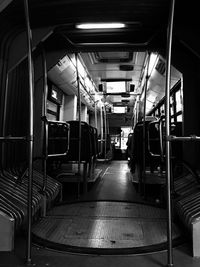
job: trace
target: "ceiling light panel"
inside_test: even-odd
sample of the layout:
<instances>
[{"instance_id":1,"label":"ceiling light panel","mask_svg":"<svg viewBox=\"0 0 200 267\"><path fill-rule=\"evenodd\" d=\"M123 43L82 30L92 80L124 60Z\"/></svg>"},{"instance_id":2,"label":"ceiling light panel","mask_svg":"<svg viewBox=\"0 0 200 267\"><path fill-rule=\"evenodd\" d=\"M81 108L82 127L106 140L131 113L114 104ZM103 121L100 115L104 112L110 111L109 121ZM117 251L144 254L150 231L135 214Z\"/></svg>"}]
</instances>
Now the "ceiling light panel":
<instances>
[{"instance_id":1,"label":"ceiling light panel","mask_svg":"<svg viewBox=\"0 0 200 267\"><path fill-rule=\"evenodd\" d=\"M76 28L81 29L111 29L124 28L125 26L125 24L123 23L85 23L81 24L78 24L77 23Z\"/></svg>"}]
</instances>

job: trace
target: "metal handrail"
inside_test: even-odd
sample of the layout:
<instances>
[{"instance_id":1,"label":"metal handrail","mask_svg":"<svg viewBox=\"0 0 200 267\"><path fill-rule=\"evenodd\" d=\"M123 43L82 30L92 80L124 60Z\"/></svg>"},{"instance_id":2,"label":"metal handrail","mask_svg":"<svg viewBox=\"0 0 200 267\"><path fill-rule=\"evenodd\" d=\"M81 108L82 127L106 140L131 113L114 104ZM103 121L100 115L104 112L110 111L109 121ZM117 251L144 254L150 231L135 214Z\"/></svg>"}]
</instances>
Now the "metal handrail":
<instances>
[{"instance_id":1,"label":"metal handrail","mask_svg":"<svg viewBox=\"0 0 200 267\"><path fill-rule=\"evenodd\" d=\"M105 103L104 106L104 137L105 141L104 148L105 149L104 154L105 160L106 158L107 152L106 154L107 150L107 123L106 119L107 121L106 116L106 112Z\"/></svg>"},{"instance_id":2,"label":"metal handrail","mask_svg":"<svg viewBox=\"0 0 200 267\"><path fill-rule=\"evenodd\" d=\"M75 53L76 62L76 66L77 82L78 98L78 110L79 126L79 142L78 165L78 173L77 177L78 181L77 196L79 199L80 195L80 182L81 165L81 147L82 137L81 120L81 102L80 85L80 79L78 67L78 53Z\"/></svg>"},{"instance_id":3,"label":"metal handrail","mask_svg":"<svg viewBox=\"0 0 200 267\"><path fill-rule=\"evenodd\" d=\"M45 50L43 45L42 47L42 52L43 70L43 106L43 112L45 120L43 120L44 122L43 127L44 125L44 144L45 144L43 152L43 179L42 192L44 195L45 197L45 193L47 185L47 167L48 149L48 125L46 117L47 115L47 96L48 92L47 77L47 68L46 59L46 55ZM45 200L45 206L43 212L43 216L46 216L46 198Z\"/></svg>"},{"instance_id":4,"label":"metal handrail","mask_svg":"<svg viewBox=\"0 0 200 267\"><path fill-rule=\"evenodd\" d=\"M163 140L163 127L162 129L163 124L164 116L161 116L159 120L159 130L160 144L160 149L161 163L165 162L164 161L164 155Z\"/></svg>"},{"instance_id":5,"label":"metal handrail","mask_svg":"<svg viewBox=\"0 0 200 267\"><path fill-rule=\"evenodd\" d=\"M166 58L166 78L165 99L165 112L166 132L166 136L167 138L170 134L170 94L171 64L171 60L172 40L173 24L174 16L174 12L175 0L171 0L170 4L170 8L168 24L167 31L167 42L166 47L167 45ZM172 207L171 200L171 163L170 159L171 149L169 139L168 141L166 137L166 171L167 193L167 254L168 266L172 267L173 265L173 261L172 240L172 214L171 205Z\"/></svg>"},{"instance_id":6,"label":"metal handrail","mask_svg":"<svg viewBox=\"0 0 200 267\"><path fill-rule=\"evenodd\" d=\"M25 136L18 137L14 136L1 136L0 139L0 141L4 142L9 141L24 141L22 140L26 141L29 141L29 137Z\"/></svg>"},{"instance_id":7,"label":"metal handrail","mask_svg":"<svg viewBox=\"0 0 200 267\"><path fill-rule=\"evenodd\" d=\"M185 136L186 137L182 136L184 137L178 137L173 135L169 135L169 136L165 138L169 141L200 141L200 137L195 135Z\"/></svg>"},{"instance_id":8,"label":"metal handrail","mask_svg":"<svg viewBox=\"0 0 200 267\"><path fill-rule=\"evenodd\" d=\"M62 124L66 125L67 123L62 121L48 120L46 116L43 116L42 119L45 123L45 126L47 126L46 133L46 139L45 141L47 141L47 142L45 142L45 153L46 152L44 156L44 158L48 159L50 157L62 156L66 156L69 150L69 143L68 141L66 152L61 154L48 154L48 145L48 141L50 138L49 139L48 128L48 124L54 122L52 123ZM67 139L69 140L70 136L69 130L68 133ZM60 136L59 139L62 139ZM64 138L65 140L65 137Z\"/></svg>"},{"instance_id":9,"label":"metal handrail","mask_svg":"<svg viewBox=\"0 0 200 267\"><path fill-rule=\"evenodd\" d=\"M151 152L150 148L150 144L149 131L148 132L148 141L149 139L148 147L149 153L153 156L160 156L161 158L161 162L165 161L164 160L164 156L163 141L163 136L162 125L164 117L161 117L159 120L150 122L148 126L148 130L149 129L151 124L158 124L159 132L160 149L160 154L156 154L152 152Z\"/></svg>"},{"instance_id":10,"label":"metal handrail","mask_svg":"<svg viewBox=\"0 0 200 267\"><path fill-rule=\"evenodd\" d=\"M32 193L33 187L32 189L33 179L33 129L34 125L33 112L33 103L34 81L34 72L32 54L32 33L30 25L28 0L24 0L24 8L26 24L26 31L27 41L28 51L27 49L28 57L28 61L29 83L29 146L28 144L29 150L29 154L28 175L29 180L28 185L28 190L27 217L27 222L28 226L27 233L27 251L26 258L27 264L31 264L31 260L32 236Z\"/></svg>"},{"instance_id":11,"label":"metal handrail","mask_svg":"<svg viewBox=\"0 0 200 267\"><path fill-rule=\"evenodd\" d=\"M141 190L142 182L143 182L144 189L143 187L144 192L144 196L145 196L145 192L146 168L146 150L145 146L146 142L146 124L145 126L146 120L146 106L147 96L148 82L150 77L149 74L149 70L150 56L150 52L148 52L147 65L147 71L145 79L144 96L143 117L143 161L142 176L139 183L139 190L141 194Z\"/></svg>"}]
</instances>

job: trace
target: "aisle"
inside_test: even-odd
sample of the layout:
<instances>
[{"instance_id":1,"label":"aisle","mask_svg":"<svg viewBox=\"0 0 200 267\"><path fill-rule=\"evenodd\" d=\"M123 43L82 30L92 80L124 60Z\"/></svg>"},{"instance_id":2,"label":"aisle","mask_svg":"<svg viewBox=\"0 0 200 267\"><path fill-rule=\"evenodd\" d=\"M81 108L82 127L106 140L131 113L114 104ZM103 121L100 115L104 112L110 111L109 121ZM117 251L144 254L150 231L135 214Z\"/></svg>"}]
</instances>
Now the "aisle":
<instances>
[{"instance_id":1,"label":"aisle","mask_svg":"<svg viewBox=\"0 0 200 267\"><path fill-rule=\"evenodd\" d=\"M72 203L63 203L49 211L47 216L38 221L33 227L33 235L35 242L46 247L62 251L69 251L73 252L105 255L120 254L132 254L149 252L153 252L157 250L162 250L166 248L167 235L166 232L167 227L166 222L166 210L148 204L142 203L140 198L136 192L129 176L129 170L126 161L113 161L107 165L101 178L90 190L86 195L79 200ZM181 239L181 234L178 228L174 224L173 229L173 236L174 244L180 243Z\"/></svg>"},{"instance_id":2,"label":"aisle","mask_svg":"<svg viewBox=\"0 0 200 267\"><path fill-rule=\"evenodd\" d=\"M91 189L86 196L81 199L90 200L104 200L127 201L142 201L141 197L138 195L131 181L129 168L128 167L127 161L114 161L107 163L106 167L101 178Z\"/></svg>"}]
</instances>

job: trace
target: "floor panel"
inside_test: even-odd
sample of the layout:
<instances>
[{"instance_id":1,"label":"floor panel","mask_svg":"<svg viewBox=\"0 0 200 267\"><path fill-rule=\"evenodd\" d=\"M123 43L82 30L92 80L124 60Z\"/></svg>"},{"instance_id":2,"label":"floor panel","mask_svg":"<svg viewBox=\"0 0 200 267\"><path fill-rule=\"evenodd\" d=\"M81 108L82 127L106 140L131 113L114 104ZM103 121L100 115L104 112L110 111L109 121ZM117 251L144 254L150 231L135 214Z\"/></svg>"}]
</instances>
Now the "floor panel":
<instances>
[{"instance_id":1,"label":"floor panel","mask_svg":"<svg viewBox=\"0 0 200 267\"><path fill-rule=\"evenodd\" d=\"M89 202L80 202L59 206L55 208L49 213L47 217L43 218L33 226L33 234L41 241L52 248L64 250L73 250L73 247L80 248L82 253L84 253L85 248L89 254L89 249L96 250L95 253L102 253L101 249L110 249L106 253L112 253L112 251L110 250L131 249L137 248L137 254L140 247L144 252L144 246L149 251L154 249L167 241L166 228L166 211L160 208L137 203L110 201L91 201ZM173 239L178 239L181 235L177 227L174 224L173 231Z\"/></svg>"}]
</instances>

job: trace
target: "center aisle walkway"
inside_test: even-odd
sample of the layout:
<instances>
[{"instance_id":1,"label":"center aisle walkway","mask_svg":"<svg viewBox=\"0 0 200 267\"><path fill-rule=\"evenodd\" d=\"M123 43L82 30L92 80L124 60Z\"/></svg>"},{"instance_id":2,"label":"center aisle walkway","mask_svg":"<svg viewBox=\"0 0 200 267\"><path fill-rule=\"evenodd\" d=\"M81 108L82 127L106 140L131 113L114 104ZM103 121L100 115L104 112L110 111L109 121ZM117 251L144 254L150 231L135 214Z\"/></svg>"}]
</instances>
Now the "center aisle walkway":
<instances>
[{"instance_id":1,"label":"center aisle walkway","mask_svg":"<svg viewBox=\"0 0 200 267\"><path fill-rule=\"evenodd\" d=\"M129 170L125 161L112 161L106 168L100 180L81 201L77 201L73 203L68 203L60 205L52 209L47 215L33 226L34 241L44 246L62 251L97 254L102 255L111 255L131 254L160 251L166 248L167 235L166 210L161 208L139 202L139 198L129 177ZM181 241L181 233L176 225L173 225L173 238L174 244Z\"/></svg>"},{"instance_id":2,"label":"center aisle walkway","mask_svg":"<svg viewBox=\"0 0 200 267\"><path fill-rule=\"evenodd\" d=\"M101 166L105 169L101 178L88 193L86 197L83 199L90 200L104 200L129 201L133 202L142 201L141 197L138 195L133 185L132 184L131 179L129 174L129 170L128 166L127 161L113 161L109 163L105 163L105 166Z\"/></svg>"}]
</instances>

